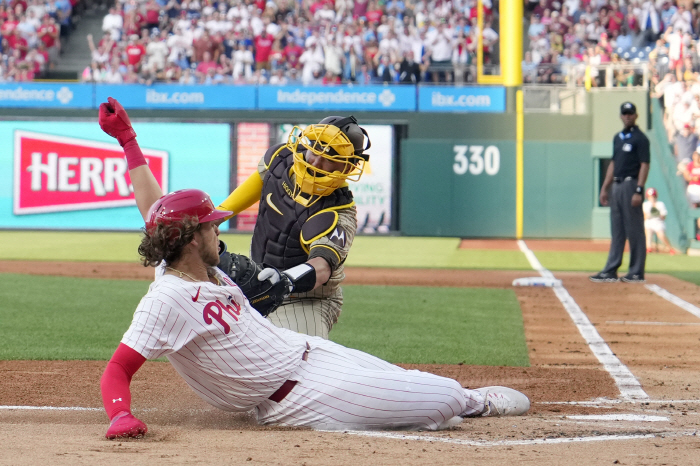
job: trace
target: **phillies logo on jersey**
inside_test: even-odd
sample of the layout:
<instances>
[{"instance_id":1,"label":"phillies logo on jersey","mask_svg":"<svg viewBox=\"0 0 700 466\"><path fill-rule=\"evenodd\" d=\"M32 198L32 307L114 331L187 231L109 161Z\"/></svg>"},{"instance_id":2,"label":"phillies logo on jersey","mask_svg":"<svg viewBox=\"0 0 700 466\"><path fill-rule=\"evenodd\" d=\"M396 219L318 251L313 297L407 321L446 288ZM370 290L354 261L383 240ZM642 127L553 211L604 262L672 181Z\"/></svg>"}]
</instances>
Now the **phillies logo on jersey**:
<instances>
[{"instance_id":1,"label":"phillies logo on jersey","mask_svg":"<svg viewBox=\"0 0 700 466\"><path fill-rule=\"evenodd\" d=\"M224 319L224 312L231 316L237 322L240 315L240 311L241 307L230 296L229 298L230 304L226 304L218 300L207 303L203 310L203 318L206 324L210 325L215 321L221 325L225 335L230 332L230 326Z\"/></svg>"},{"instance_id":2,"label":"phillies logo on jersey","mask_svg":"<svg viewBox=\"0 0 700 466\"><path fill-rule=\"evenodd\" d=\"M105 143L74 138L17 130L14 139L14 214L19 215L66 211L95 209L135 205L135 200L122 148L117 144ZM142 149L148 164L163 192L167 192L168 155L166 151Z\"/></svg>"}]
</instances>

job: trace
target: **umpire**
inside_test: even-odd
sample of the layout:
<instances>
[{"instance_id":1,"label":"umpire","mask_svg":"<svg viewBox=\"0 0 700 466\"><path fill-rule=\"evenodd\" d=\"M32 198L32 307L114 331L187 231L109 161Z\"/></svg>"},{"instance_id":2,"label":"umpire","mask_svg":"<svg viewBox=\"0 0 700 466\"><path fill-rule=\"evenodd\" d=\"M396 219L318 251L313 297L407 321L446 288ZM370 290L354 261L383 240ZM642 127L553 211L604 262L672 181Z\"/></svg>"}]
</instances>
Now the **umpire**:
<instances>
[{"instance_id":1,"label":"umpire","mask_svg":"<svg viewBox=\"0 0 700 466\"><path fill-rule=\"evenodd\" d=\"M617 269L621 266L626 239L629 240L630 253L629 273L620 279L629 283L643 283L646 255L644 221L642 206L644 187L649 170L650 155L649 141L636 124L637 114L635 105L629 101L621 105L621 119L625 128L613 137L613 156L600 191L600 202L602 206L610 205L612 239L607 262L603 270L597 274L589 277L592 282L618 282ZM611 195L608 200L608 191L612 184Z\"/></svg>"}]
</instances>

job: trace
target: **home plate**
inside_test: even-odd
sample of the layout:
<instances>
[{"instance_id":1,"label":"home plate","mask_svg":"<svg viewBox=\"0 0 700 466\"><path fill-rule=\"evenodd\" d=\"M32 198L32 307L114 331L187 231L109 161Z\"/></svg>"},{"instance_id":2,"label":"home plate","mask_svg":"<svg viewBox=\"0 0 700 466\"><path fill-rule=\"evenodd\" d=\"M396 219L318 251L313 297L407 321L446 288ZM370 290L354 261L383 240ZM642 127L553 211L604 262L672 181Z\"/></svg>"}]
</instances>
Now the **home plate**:
<instances>
[{"instance_id":1,"label":"home plate","mask_svg":"<svg viewBox=\"0 0 700 466\"><path fill-rule=\"evenodd\" d=\"M666 422L670 420L667 417L646 415L628 414L606 414L604 415L573 415L565 416L569 419L576 420L593 420L616 421L654 422Z\"/></svg>"},{"instance_id":2,"label":"home plate","mask_svg":"<svg viewBox=\"0 0 700 466\"><path fill-rule=\"evenodd\" d=\"M562 281L558 279L547 277L527 277L525 278L518 278L513 281L512 286L532 286L549 287L560 286L562 285Z\"/></svg>"}]
</instances>

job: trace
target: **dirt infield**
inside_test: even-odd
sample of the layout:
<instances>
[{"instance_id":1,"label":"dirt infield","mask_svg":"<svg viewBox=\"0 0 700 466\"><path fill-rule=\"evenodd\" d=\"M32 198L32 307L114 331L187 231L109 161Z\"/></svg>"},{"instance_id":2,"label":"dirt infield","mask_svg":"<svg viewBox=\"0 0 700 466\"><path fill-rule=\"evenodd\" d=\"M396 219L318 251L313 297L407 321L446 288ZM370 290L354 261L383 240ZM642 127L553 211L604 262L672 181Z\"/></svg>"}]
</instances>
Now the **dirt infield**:
<instances>
[{"instance_id":1,"label":"dirt infield","mask_svg":"<svg viewBox=\"0 0 700 466\"><path fill-rule=\"evenodd\" d=\"M610 244L610 240L553 240L549 239L545 240L529 239L527 243L528 248L533 251L593 252L608 252ZM510 239L463 239L460 243L460 249L513 250L520 250L516 240ZM630 251L627 243L624 251Z\"/></svg>"},{"instance_id":2,"label":"dirt infield","mask_svg":"<svg viewBox=\"0 0 700 466\"><path fill-rule=\"evenodd\" d=\"M121 464L125 462L151 464L293 464L297 465L432 464L501 464L514 461L541 464L692 464L698 456L698 443L695 435L700 419L700 381L700 352L698 348L700 319L649 291L643 285L591 284L583 273L556 274L618 358L631 370L651 399L646 403L620 403L618 387L594 355L551 288L514 288L522 309L531 368L436 365L407 366L454 378L465 386L507 385L527 393L533 402L532 412L523 418L472 419L451 430L435 433L387 433L363 434L259 427L249 416L220 412L201 401L184 383L167 362L147 362L133 379L133 411L149 425L149 435L143 440L112 442L103 439L107 419L101 409L99 378L106 363L99 361L0 361L0 406L90 407L83 411L0 409L0 433L4 438L0 464ZM382 269L348 268L346 284L368 284L510 288L514 278L536 275L532 272ZM143 280L152 280L152 271L135 264L121 264L0 261L0 272ZM695 305L700 305L700 287L667 276L649 274L648 281ZM615 414L657 416L632 421L570 417Z\"/></svg>"}]
</instances>

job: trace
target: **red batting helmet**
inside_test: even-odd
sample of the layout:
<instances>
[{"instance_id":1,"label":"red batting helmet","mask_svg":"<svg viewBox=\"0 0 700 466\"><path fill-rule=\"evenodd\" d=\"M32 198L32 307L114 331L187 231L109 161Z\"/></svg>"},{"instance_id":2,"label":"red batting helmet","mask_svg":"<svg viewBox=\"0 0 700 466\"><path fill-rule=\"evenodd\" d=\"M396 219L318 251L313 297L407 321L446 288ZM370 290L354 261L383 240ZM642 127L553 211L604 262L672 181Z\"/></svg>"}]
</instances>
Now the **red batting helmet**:
<instances>
[{"instance_id":1,"label":"red batting helmet","mask_svg":"<svg viewBox=\"0 0 700 466\"><path fill-rule=\"evenodd\" d=\"M651 197L652 196L657 197L657 191L653 188L651 187L646 190L646 195L647 197Z\"/></svg>"},{"instance_id":2,"label":"red batting helmet","mask_svg":"<svg viewBox=\"0 0 700 466\"><path fill-rule=\"evenodd\" d=\"M199 223L221 220L234 213L230 211L217 210L211 200L208 194L200 190L194 189L184 189L167 194L158 199L150 208L147 216L146 227L149 232L155 229L158 224L178 222L188 217L197 218Z\"/></svg>"}]
</instances>

